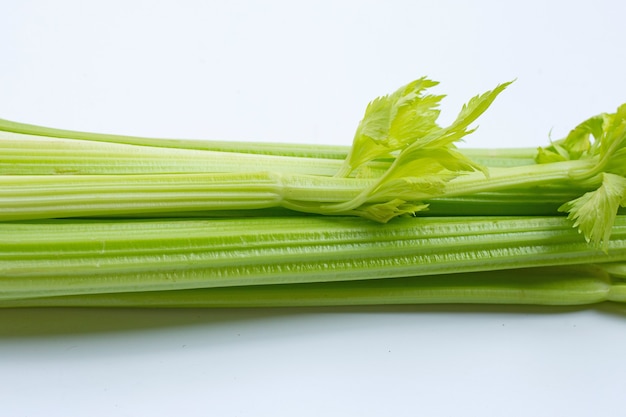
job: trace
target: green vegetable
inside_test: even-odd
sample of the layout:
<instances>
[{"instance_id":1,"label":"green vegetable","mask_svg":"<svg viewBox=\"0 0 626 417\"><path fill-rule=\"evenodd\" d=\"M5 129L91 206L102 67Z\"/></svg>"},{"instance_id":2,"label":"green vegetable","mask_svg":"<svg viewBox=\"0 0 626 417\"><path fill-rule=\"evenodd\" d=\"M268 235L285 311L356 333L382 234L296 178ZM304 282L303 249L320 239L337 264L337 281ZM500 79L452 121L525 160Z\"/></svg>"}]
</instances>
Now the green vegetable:
<instances>
[{"instance_id":1,"label":"green vegetable","mask_svg":"<svg viewBox=\"0 0 626 417\"><path fill-rule=\"evenodd\" d=\"M206 288L214 287L379 279L520 268L524 267L626 261L626 216L617 216L606 253L583 241L565 217L499 217L401 218L387 224L378 224L361 218L321 216L297 217L155 220L58 220L0 223L0 300L79 294Z\"/></svg>"},{"instance_id":2,"label":"green vegetable","mask_svg":"<svg viewBox=\"0 0 626 417\"><path fill-rule=\"evenodd\" d=\"M460 149L456 145L474 130L471 126L510 82L469 100L449 126L438 125L440 96L428 93L437 83L422 77L369 104L355 134L352 147L151 139L60 130L0 120L0 306L278 306L410 303L467 303L582 304L606 301L626 302L626 104L613 113L594 116L574 128L566 137L540 149Z\"/></svg>"},{"instance_id":3,"label":"green vegetable","mask_svg":"<svg viewBox=\"0 0 626 417\"><path fill-rule=\"evenodd\" d=\"M176 307L279 307L381 305L404 304L482 304L579 305L599 303L605 301L626 302L626 275L610 274L615 265L598 264L515 269L401 278L300 284L262 285L183 290L107 293L21 299L1 302L0 307ZM620 264L623 270L625 264Z\"/></svg>"},{"instance_id":4,"label":"green vegetable","mask_svg":"<svg viewBox=\"0 0 626 417\"><path fill-rule=\"evenodd\" d=\"M299 175L299 165L287 157L264 156L270 164L258 166L259 155L245 154L210 163L219 174L198 176L192 175L157 174L149 176L120 177L84 176L78 180L73 176L6 175L1 178L3 203L0 207L0 221L44 218L95 216L108 214L167 213L175 211L254 209L272 207L281 207L310 213L358 215L383 222L399 215L424 210L425 203L406 201L417 195L431 194L433 186L439 188L457 172L475 169L479 166L452 149L452 144L469 133L468 127L507 85L502 85L492 91L476 97L464 106L456 120L448 128L439 128L435 123L438 113L434 108L439 100L420 94L424 89L435 84L422 78L389 96L371 102L355 139L363 138L369 140L362 144L355 143L347 160L351 165L348 172L341 167L336 176L346 176L362 165L380 157L392 157L391 152L401 151L395 159L376 179L332 178L319 175ZM28 162L38 159L21 153L21 146L15 139L6 152L23 159L16 164L9 163L9 173L19 173L19 166L28 172ZM420 173L407 170L423 170L423 186L413 190L403 187L397 191L396 182ZM353 159L359 149L370 152L355 165ZM71 173L75 166L56 168L55 173ZM42 147L41 141L33 141L31 147ZM103 200L114 201L116 205L102 204ZM107 159L120 156L107 152ZM370 166L366 169L371 177L374 168ZM366 135L379 134L373 141ZM62 146L54 152L67 152ZM241 171L262 171L253 174ZM91 162L85 157L82 164ZM225 175L230 170L239 172ZM167 157L163 151L160 156Z\"/></svg>"},{"instance_id":5,"label":"green vegetable","mask_svg":"<svg viewBox=\"0 0 626 417\"><path fill-rule=\"evenodd\" d=\"M472 98L447 128L437 125L441 97L425 93L435 82L421 78L369 104L355 135L354 142L342 164L337 159L302 156L269 155L153 146L157 142L149 140L141 145L115 144L105 141L138 142L132 139L58 131L4 122L5 129L30 133L44 133L46 137L29 143L30 148L46 148L43 144L51 135L68 133L88 140L79 140L92 156L95 148L102 152L99 160L113 161L119 167L139 152L142 156L141 162L158 167L156 172L130 176L94 171L103 175L27 175L41 157L24 154L22 140L7 141L7 154L17 159L6 162L8 172L21 175L1 175L0 221L65 217L147 215L177 216L197 212L264 209L278 207L309 213L329 215L355 215L386 223L394 217L426 211L432 203L462 197L474 202L471 214L529 214L525 211L496 210L482 196L497 193L532 193L536 187L544 187L538 202L539 214L545 214L548 207L566 211L587 240L606 249L613 219L626 203L626 104L615 113L596 116L576 127L567 138L539 151L536 164L514 165L486 168L455 148L455 143L472 131L469 127L510 83L505 83L486 93ZM53 167L55 173L81 172L85 165L98 166L98 161L79 154L82 164ZM62 154L55 164L63 161L63 155L76 139L57 140L43 155ZM550 191L577 190L574 198L558 201ZM189 161L212 168L203 170ZM174 165L165 169L166 160Z\"/></svg>"}]
</instances>

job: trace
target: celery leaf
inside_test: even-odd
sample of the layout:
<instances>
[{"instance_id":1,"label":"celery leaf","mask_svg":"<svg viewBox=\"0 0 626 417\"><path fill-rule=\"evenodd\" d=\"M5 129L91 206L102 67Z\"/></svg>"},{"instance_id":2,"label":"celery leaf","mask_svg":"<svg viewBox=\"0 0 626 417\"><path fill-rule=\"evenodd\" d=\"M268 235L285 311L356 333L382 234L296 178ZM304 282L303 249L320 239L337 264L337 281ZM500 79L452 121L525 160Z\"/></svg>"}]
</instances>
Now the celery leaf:
<instances>
[{"instance_id":1,"label":"celery leaf","mask_svg":"<svg viewBox=\"0 0 626 417\"><path fill-rule=\"evenodd\" d=\"M511 82L500 84L495 89L474 97L465 104L452 124L444 129L435 124L439 111L435 109L442 97L420 95L424 89L435 84L431 81L422 78L391 95L374 100L368 107L366 116L359 126L352 149L339 175L348 175L357 165L382 156L392 156L391 151L399 151L389 169L373 184L350 201L324 207L336 211L361 210L362 216L385 222L394 212L398 215L417 210L398 205L398 199L420 208L424 199L445 195L445 184L463 173L479 170L488 175L487 170L456 150L455 143L475 130L468 128L493 102L496 98Z\"/></svg>"},{"instance_id":2,"label":"celery leaf","mask_svg":"<svg viewBox=\"0 0 626 417\"><path fill-rule=\"evenodd\" d=\"M535 161L540 164L572 160L576 160L591 156L597 152L594 149L594 144L598 144L602 139L604 132L604 128L608 115L604 114L600 114L584 121L571 130L565 138L554 141L548 146L539 148ZM593 135L594 141L590 141Z\"/></svg>"},{"instance_id":3,"label":"celery leaf","mask_svg":"<svg viewBox=\"0 0 626 417\"><path fill-rule=\"evenodd\" d=\"M539 148L535 159L537 163L547 163L571 160L577 160L595 157L599 158L596 173L606 170L624 176L624 159L615 160L614 156L623 152L626 147L626 103L617 109L616 113L603 113L585 120L570 131L565 138L553 142L548 146Z\"/></svg>"},{"instance_id":4,"label":"celery leaf","mask_svg":"<svg viewBox=\"0 0 626 417\"><path fill-rule=\"evenodd\" d=\"M624 176L626 173L626 104L622 104L615 113L611 114L605 121L603 135L601 144L599 148L599 153L601 158L600 165L609 172Z\"/></svg>"},{"instance_id":5,"label":"celery leaf","mask_svg":"<svg viewBox=\"0 0 626 417\"><path fill-rule=\"evenodd\" d=\"M568 213L568 218L574 221L574 225L584 236L587 241L593 244L601 247L605 252L608 248L608 243L617 212L620 206L626 206L626 178L614 174L604 173L603 176L602 184L597 190L589 192L578 198L562 205L559 209L559 211Z\"/></svg>"},{"instance_id":6,"label":"celery leaf","mask_svg":"<svg viewBox=\"0 0 626 417\"><path fill-rule=\"evenodd\" d=\"M402 87L393 93L382 97L377 98L368 104L363 118L357 128L350 152L337 176L346 176L359 167L377 158L388 157L394 152L402 149L416 139L438 129L437 120L439 113L438 107L443 96L424 94L427 89L435 86L439 83L423 77Z\"/></svg>"}]
</instances>

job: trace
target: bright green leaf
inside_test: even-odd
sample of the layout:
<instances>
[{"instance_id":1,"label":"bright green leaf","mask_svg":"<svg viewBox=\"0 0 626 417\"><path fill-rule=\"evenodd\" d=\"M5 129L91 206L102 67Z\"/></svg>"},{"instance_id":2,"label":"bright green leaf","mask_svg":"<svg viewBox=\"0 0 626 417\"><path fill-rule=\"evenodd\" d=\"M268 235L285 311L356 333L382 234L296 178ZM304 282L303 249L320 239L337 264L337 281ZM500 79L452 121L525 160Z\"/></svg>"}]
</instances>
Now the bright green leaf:
<instances>
[{"instance_id":1,"label":"bright green leaf","mask_svg":"<svg viewBox=\"0 0 626 417\"><path fill-rule=\"evenodd\" d=\"M603 127L604 130L601 144L599 152L602 159L601 164L611 165L611 159L618 151L626 149L626 104L622 104L615 113L606 118Z\"/></svg>"},{"instance_id":2,"label":"bright green leaf","mask_svg":"<svg viewBox=\"0 0 626 417\"><path fill-rule=\"evenodd\" d=\"M366 109L365 114L356 131L351 152L346 159L343 167L336 176L346 176L359 167L377 158L388 157L394 152L402 149L416 139L440 128L436 122L439 115L438 107L443 96L425 95L424 92L429 88L436 86L437 82L425 78L421 78L402 87L392 94L378 98L369 103Z\"/></svg>"},{"instance_id":3,"label":"bright green leaf","mask_svg":"<svg viewBox=\"0 0 626 417\"><path fill-rule=\"evenodd\" d=\"M587 193L580 197L561 206L558 211L569 213L568 218L574 221L574 225L585 237L587 241L600 246L605 250L608 248L608 243L617 212L620 205L624 206L626 202L626 178L614 174L604 173L602 184L597 190Z\"/></svg>"}]
</instances>

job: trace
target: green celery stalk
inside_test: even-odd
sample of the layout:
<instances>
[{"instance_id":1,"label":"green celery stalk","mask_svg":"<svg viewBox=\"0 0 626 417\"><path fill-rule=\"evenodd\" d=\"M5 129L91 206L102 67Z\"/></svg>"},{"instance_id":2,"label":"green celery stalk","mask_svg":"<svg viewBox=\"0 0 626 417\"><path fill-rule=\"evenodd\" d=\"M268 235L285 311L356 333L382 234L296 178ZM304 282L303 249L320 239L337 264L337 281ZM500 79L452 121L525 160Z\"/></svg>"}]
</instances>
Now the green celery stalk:
<instances>
[{"instance_id":1,"label":"green celery stalk","mask_svg":"<svg viewBox=\"0 0 626 417\"><path fill-rule=\"evenodd\" d=\"M128 143L93 141L75 138L39 136L8 132L0 130L0 175L107 174L122 174L189 173L275 171L313 175L333 176L341 167L342 162L332 150L339 147L345 151L340 154L345 158L348 147L331 146L326 152L327 146L319 145L320 155L311 151L296 151L293 144L284 144L285 152L273 151L258 155L255 150L266 145L262 143L234 143L232 150L224 147L196 146L172 147L167 140L154 139L151 146ZM532 164L536 150L511 149L463 149L463 153L484 166L515 166ZM380 176L391 165L391 159L370 162L367 166L367 176ZM315 149L316 145L301 145L307 149ZM274 144L272 149L280 147Z\"/></svg>"},{"instance_id":2,"label":"green celery stalk","mask_svg":"<svg viewBox=\"0 0 626 417\"><path fill-rule=\"evenodd\" d=\"M291 201L317 202L340 201L355 196L367 181L363 180L313 176L283 175L271 172L257 173L121 175L117 176L105 175L29 175L0 176L0 221L73 217L157 214L170 216L191 211L234 210L246 210L279 207L290 208Z\"/></svg>"},{"instance_id":3,"label":"green celery stalk","mask_svg":"<svg viewBox=\"0 0 626 417\"><path fill-rule=\"evenodd\" d=\"M73 139L83 141L106 142L113 144L122 144L175 149L200 150L254 154L261 155L292 156L303 158L330 159L343 160L347 154L349 148L345 146L329 145L299 144L294 143L226 141L189 139L153 138L77 131L47 127L1 119L0 120L0 131L18 134L13 136L17 138L27 136L46 137L56 139Z\"/></svg>"},{"instance_id":4,"label":"green celery stalk","mask_svg":"<svg viewBox=\"0 0 626 417\"><path fill-rule=\"evenodd\" d=\"M0 301L0 307L94 307L203 308L346 306L415 304L513 304L536 305L583 305L609 301L626 302L626 284L621 277L611 275L601 264L543 267L384 279L295 284L263 285L182 290L109 293L34 298Z\"/></svg>"},{"instance_id":5,"label":"green celery stalk","mask_svg":"<svg viewBox=\"0 0 626 417\"><path fill-rule=\"evenodd\" d=\"M575 197L600 186L602 177L597 177L572 186L569 172L577 167L588 168L591 164L586 161L569 161L542 165L493 169L487 179L482 173L470 174L451 181L441 190L414 190L408 183L406 190L394 188L388 191L383 187L372 191L377 179L343 178L279 173L275 171L207 174L98 175L0 175L0 221L54 218L144 215L176 216L191 212L205 212L231 210L246 210L280 207L308 213L331 215L357 215L385 222L403 212L419 211L413 201L435 204L430 215L445 214L445 202L460 197L470 214L481 215L504 214L555 214L558 207ZM384 209L382 215L372 209L371 204L378 204ZM400 207L386 203L395 200L400 202ZM401 208L406 201L407 209Z\"/></svg>"},{"instance_id":6,"label":"green celery stalk","mask_svg":"<svg viewBox=\"0 0 626 417\"><path fill-rule=\"evenodd\" d=\"M32 198L37 198L37 193L44 191L47 196L40 196L47 201L50 194L56 194L62 200L63 190L55 190L73 184L71 194L83 201L89 198L90 191L98 189L95 199L107 198L110 204L117 200L111 193L115 188L124 189L126 194L133 193L139 200L142 188L131 189L125 182L136 184L137 178L119 177L109 190L103 190L99 185L104 178L78 178L76 174L110 175L115 174L145 174L231 172L245 173L249 179L252 170L283 171L293 174L301 173L309 175L331 175L339 169L341 161L301 157L271 157L243 154L181 150L155 146L151 147L58 138L8 135L4 137L0 131L0 151L3 155L0 165L0 172L7 176L3 182L3 194L0 204L15 206L16 202L11 194L11 187L17 187L23 197L27 187L34 187ZM583 192L573 193L570 186L566 199L562 193L548 192L529 192L523 189L519 193L525 200L522 205L511 197L517 192L511 188L504 193L475 194L460 203L469 214L533 214L546 215L553 214L560 205ZM193 194L184 197L182 184L190 185L198 182L198 176L165 179L161 177L147 178L151 183L161 183L163 195L168 195L168 206L153 201L152 207L142 207L138 200L130 211L121 206L110 211L107 216L157 215L167 212L168 216L209 215L236 215L220 207L206 208L208 197L198 198ZM511 149L510 159L502 153L510 150L464 150L468 155L489 166L517 166L524 158L517 158L525 153ZM431 204L429 214L436 215L458 212L457 200L445 199L427 201ZM36 204L33 200L24 203L30 207L13 219L65 216L62 212L52 215L54 210L38 216L28 214ZM378 176L389 166L390 161L380 161L367 167L369 175ZM76 195L77 184L84 180L92 181L91 185L85 187L85 196ZM28 185L15 175L38 175ZM98 210L87 209L70 215L99 215ZM172 193L182 196L180 201L172 201ZM54 182L41 176L54 175ZM268 204L250 204L247 209ZM497 207L494 203L496 198L503 203ZM357 193L353 191L346 198L353 198ZM199 202L204 201L204 207L197 209ZM319 194L318 189L311 189L312 194ZM181 202L185 201L194 201L186 206ZM241 215L259 215L248 212ZM167 187L177 187L169 191ZM242 205L233 206L243 209Z\"/></svg>"},{"instance_id":7,"label":"green celery stalk","mask_svg":"<svg viewBox=\"0 0 626 417\"><path fill-rule=\"evenodd\" d=\"M348 155L351 146L339 145L264 142L222 141L199 139L152 138L85 132L46 127L0 119L0 143L13 141L16 148L22 145L28 146L28 140L47 138L46 144L60 143L66 146L67 151L77 152L91 149L103 149L94 143L90 149L84 142L102 142L112 144L132 145L129 147L119 147L121 155L132 157L143 151L150 153L148 147L165 148L172 150L185 150L225 152L244 154L267 155L329 160L337 160L337 168ZM537 153L537 148L499 148L495 149L475 148L468 148L461 151L473 159L488 166L501 166L533 164ZM138 164L136 173L147 173L142 165ZM33 152L35 147L27 147L24 151ZM120 172L110 170L109 174ZM65 160L74 161L73 157Z\"/></svg>"},{"instance_id":8,"label":"green celery stalk","mask_svg":"<svg viewBox=\"0 0 626 417\"><path fill-rule=\"evenodd\" d=\"M237 286L360 280L391 278L587 263L626 261L626 216L617 216L606 252L587 244L564 217L530 217L404 218L382 225L359 218L323 216L319 217L245 218L198 220L67 220L0 223L0 299L7 300L67 295L173 290Z\"/></svg>"},{"instance_id":9,"label":"green celery stalk","mask_svg":"<svg viewBox=\"0 0 626 417\"><path fill-rule=\"evenodd\" d=\"M315 175L331 176L341 167L341 161L333 159L298 156L272 155L263 155L241 152L227 152L187 148L175 148L164 146L146 146L62 138L57 138L0 132L0 175L23 175L88 174L96 175L111 174L200 173L246 172L267 170ZM375 171L377 163L370 167ZM380 169L382 173L387 164Z\"/></svg>"}]
</instances>

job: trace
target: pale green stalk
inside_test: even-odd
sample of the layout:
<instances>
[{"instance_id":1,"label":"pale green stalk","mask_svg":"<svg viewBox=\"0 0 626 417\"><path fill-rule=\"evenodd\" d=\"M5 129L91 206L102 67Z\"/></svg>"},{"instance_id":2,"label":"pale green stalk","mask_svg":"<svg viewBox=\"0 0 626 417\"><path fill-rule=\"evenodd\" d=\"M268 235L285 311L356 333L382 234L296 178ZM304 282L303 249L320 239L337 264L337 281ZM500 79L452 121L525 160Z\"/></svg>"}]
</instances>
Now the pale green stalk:
<instances>
[{"instance_id":1,"label":"pale green stalk","mask_svg":"<svg viewBox=\"0 0 626 417\"><path fill-rule=\"evenodd\" d=\"M247 142L188 139L154 138L85 132L47 127L0 119L0 131L42 137L72 139L86 141L103 142L175 149L200 150L268 155L289 156L318 159L332 159L343 160L350 148L346 146L263 142L253 141Z\"/></svg>"},{"instance_id":2,"label":"pale green stalk","mask_svg":"<svg viewBox=\"0 0 626 417\"><path fill-rule=\"evenodd\" d=\"M70 139L82 141L91 141L176 149L203 150L222 152L247 153L267 155L290 156L305 158L334 159L343 161L349 152L351 146L305 143L288 143L249 141L222 141L199 139L152 138L83 132L45 127L0 119L0 132L5 132L4 138L48 137L54 140L61 139ZM537 152L536 146L528 148L465 148L461 150L474 159L494 162L499 165L506 164L520 165L533 163Z\"/></svg>"},{"instance_id":3,"label":"pale green stalk","mask_svg":"<svg viewBox=\"0 0 626 417\"><path fill-rule=\"evenodd\" d=\"M71 138L60 138L8 132L0 130L0 175L107 174L201 173L222 172L248 172L268 170L311 175L333 176L341 167L342 161L334 156L346 156L346 152L333 154L335 148L339 148L347 151L347 147L330 147L328 152L323 150L327 146L317 145L323 151L315 157L313 152L299 152L291 149L292 145L285 143L285 150L282 154L278 151L265 154L255 154L255 149L266 144L249 143L250 150L244 148L248 143L241 143L228 150L217 147L213 149L207 146L197 148L168 146L169 141L154 139L151 146L112 142L93 141ZM534 163L532 159L537 150L509 149L492 150L486 149L463 149L463 153L479 163L489 166L514 166ZM391 165L391 159L367 163L367 176L380 176ZM305 146L314 150L314 144Z\"/></svg>"},{"instance_id":4,"label":"pale green stalk","mask_svg":"<svg viewBox=\"0 0 626 417\"><path fill-rule=\"evenodd\" d=\"M424 201L447 197L469 196L484 193L508 190L522 190L540 186L567 186L576 188L593 189L601 184L603 178L593 174L587 178L580 176L577 181L573 180L573 172L592 171L597 162L590 160L578 160L526 166L490 169L488 175L480 172L474 172L461 175L447 182L445 186L429 188L419 183L414 188L410 178L406 178L406 186L402 189L394 189L390 192L385 188L386 182L392 182L393 178L387 180L388 173L375 180L363 181L354 188L352 195L361 189L359 193L351 198L347 194L344 202L320 205L318 209L310 204L305 203L301 205L294 201L294 209L316 212L320 214L332 214L347 213L357 209L368 203L379 203L395 198L407 201Z\"/></svg>"},{"instance_id":5,"label":"pale green stalk","mask_svg":"<svg viewBox=\"0 0 626 417\"><path fill-rule=\"evenodd\" d=\"M291 200L310 202L342 201L347 197L353 197L367 181L350 179L337 179L330 177L287 175L268 172L253 173L217 174L183 174L127 175L80 175L30 176L26 175L0 176L0 221L35 219L153 214L172 216L199 211L248 210L289 206Z\"/></svg>"},{"instance_id":6,"label":"pale green stalk","mask_svg":"<svg viewBox=\"0 0 626 417\"><path fill-rule=\"evenodd\" d=\"M528 167L494 169L488 179L482 174L469 174L451 182L441 192L399 191L392 195L382 193L373 197L369 191L376 180L370 179L340 178L287 174L272 172L217 174L94 175L10 175L0 176L0 221L33 219L152 214L159 213L165 216L174 216L192 212L203 212L281 207L299 211L320 214L361 214L353 210L370 203L386 203L391 197L409 201L434 201L436 206L437 198L476 195L482 208L472 205L479 214L493 214L487 199L481 198L480 193L508 190L518 190L522 187L564 183L568 186L569 176L566 167L587 166L582 160ZM554 203L555 194L545 193L530 199L539 202L547 196ZM588 186L599 185L592 182ZM561 200L559 206L567 201Z\"/></svg>"},{"instance_id":7,"label":"pale green stalk","mask_svg":"<svg viewBox=\"0 0 626 417\"><path fill-rule=\"evenodd\" d=\"M0 131L0 175L46 175L69 174L76 175L141 174L192 173L213 173L273 171L327 176L331 176L341 167L341 161L333 159L294 156L264 155L207 150L135 145L116 143L25 135ZM384 172L388 164L384 164L380 171ZM376 170L378 164L374 164L371 169Z\"/></svg>"},{"instance_id":8,"label":"pale green stalk","mask_svg":"<svg viewBox=\"0 0 626 417\"><path fill-rule=\"evenodd\" d=\"M373 305L426 304L494 304L553 305L566 306L592 304L607 301L626 302L626 283L608 273L601 264L489 271L370 280L212 288L184 290L111 293L33 298L0 301L0 307L89 307L200 308L357 306Z\"/></svg>"},{"instance_id":9,"label":"pale green stalk","mask_svg":"<svg viewBox=\"0 0 626 417\"><path fill-rule=\"evenodd\" d=\"M378 279L583 263L626 261L626 217L618 216L605 252L585 243L567 219L560 217L405 218L383 225L356 218L324 216L320 217L249 218L201 220L141 220L93 221L85 220L0 223L0 299L8 300L65 295L174 290L218 287Z\"/></svg>"}]
</instances>

